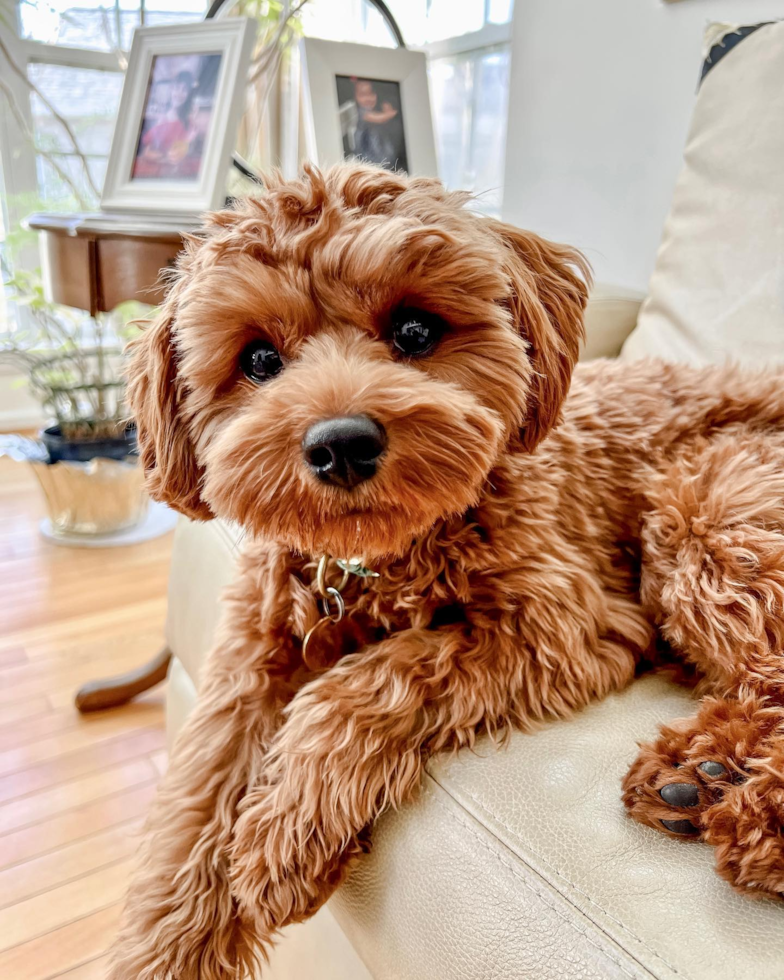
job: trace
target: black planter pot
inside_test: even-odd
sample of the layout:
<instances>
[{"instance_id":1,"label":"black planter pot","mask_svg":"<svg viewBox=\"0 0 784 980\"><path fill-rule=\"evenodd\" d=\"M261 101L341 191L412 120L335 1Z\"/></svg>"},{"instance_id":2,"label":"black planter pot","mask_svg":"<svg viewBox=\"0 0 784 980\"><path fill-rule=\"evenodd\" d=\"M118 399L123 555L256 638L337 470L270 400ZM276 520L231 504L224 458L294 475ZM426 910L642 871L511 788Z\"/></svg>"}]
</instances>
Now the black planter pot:
<instances>
[{"instance_id":1,"label":"black planter pot","mask_svg":"<svg viewBox=\"0 0 784 980\"><path fill-rule=\"evenodd\" d=\"M117 437L91 440L87 439L74 440L63 437L59 426L55 425L43 430L41 438L49 454L49 462L68 461L88 462L94 458L106 458L120 461L136 453L136 426L128 426L123 434Z\"/></svg>"}]
</instances>

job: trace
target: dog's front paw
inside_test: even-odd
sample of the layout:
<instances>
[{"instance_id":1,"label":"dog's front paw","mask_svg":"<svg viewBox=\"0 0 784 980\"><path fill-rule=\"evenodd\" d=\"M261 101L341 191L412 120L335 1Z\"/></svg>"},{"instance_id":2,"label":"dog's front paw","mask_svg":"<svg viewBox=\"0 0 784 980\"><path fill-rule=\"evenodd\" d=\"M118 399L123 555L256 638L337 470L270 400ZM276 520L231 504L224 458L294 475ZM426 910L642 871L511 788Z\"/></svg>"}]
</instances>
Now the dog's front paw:
<instances>
[{"instance_id":1,"label":"dog's front paw","mask_svg":"<svg viewBox=\"0 0 784 980\"><path fill-rule=\"evenodd\" d=\"M659 830L679 837L700 838L704 836L705 815L722 800L728 791L745 780L747 761L771 726L765 709L758 702L706 699L694 718L662 726L659 738L643 746L623 782L623 800L631 816L638 821Z\"/></svg>"},{"instance_id":2,"label":"dog's front paw","mask_svg":"<svg viewBox=\"0 0 784 980\"><path fill-rule=\"evenodd\" d=\"M639 822L679 837L700 837L703 832L703 815L721 799L724 793L738 777L729 758L690 759L676 752L668 741L661 739L656 742L642 746L639 756L628 772L623 784L623 798L630 815Z\"/></svg>"},{"instance_id":3,"label":"dog's front paw","mask_svg":"<svg viewBox=\"0 0 784 980\"><path fill-rule=\"evenodd\" d=\"M268 813L262 807L262 813L247 810L237 823L231 854L231 892L242 918L253 922L265 942L285 925L304 920L316 912L331 895L344 878L353 858L367 851L369 846L367 833L363 832L352 837L347 845L343 839L330 840L323 827L309 826L303 827L294 813Z\"/></svg>"}]
</instances>

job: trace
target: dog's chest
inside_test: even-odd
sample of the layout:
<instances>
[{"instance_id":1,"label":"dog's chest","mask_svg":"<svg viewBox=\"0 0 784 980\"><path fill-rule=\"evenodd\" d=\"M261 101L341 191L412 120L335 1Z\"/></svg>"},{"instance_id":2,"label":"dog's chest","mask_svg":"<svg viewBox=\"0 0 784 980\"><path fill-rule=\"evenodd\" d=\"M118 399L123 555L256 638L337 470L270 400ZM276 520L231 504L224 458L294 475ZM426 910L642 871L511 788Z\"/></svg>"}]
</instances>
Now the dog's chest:
<instances>
[{"instance_id":1,"label":"dog's chest","mask_svg":"<svg viewBox=\"0 0 784 980\"><path fill-rule=\"evenodd\" d=\"M387 633L404 629L435 629L464 619L463 608L470 604L475 575L465 550L456 543L437 542L441 547L414 548L408 555L377 565L378 577L368 578L355 584L350 597L348 606L350 614L368 617L375 627L382 627Z\"/></svg>"},{"instance_id":2,"label":"dog's chest","mask_svg":"<svg viewBox=\"0 0 784 980\"><path fill-rule=\"evenodd\" d=\"M394 633L409 629L435 629L465 621L464 607L469 596L469 578L456 563L444 556L434 563L422 564L408 557L381 565L376 576L361 576L349 577L340 591L343 614L337 622L328 622L315 631L308 643L306 662L315 670L327 668L345 655L358 652ZM314 594L319 595L315 580L312 586ZM335 579L332 585L341 585L339 579ZM333 598L330 608L334 610L336 604Z\"/></svg>"},{"instance_id":3,"label":"dog's chest","mask_svg":"<svg viewBox=\"0 0 784 980\"><path fill-rule=\"evenodd\" d=\"M435 525L428 534L413 542L410 550L402 556L369 563L362 574L340 575L340 564L333 559L322 559L329 569L321 578L321 586L339 587L343 612L338 622L325 623L316 630L308 644L306 659L314 669L325 669L347 654L356 653L394 633L410 629L435 630L465 622L473 593L489 570L487 561L494 565L486 531L474 520L463 517ZM333 597L324 605L324 593L319 585L318 562L309 562L302 570L301 575L323 611L337 607Z\"/></svg>"}]
</instances>

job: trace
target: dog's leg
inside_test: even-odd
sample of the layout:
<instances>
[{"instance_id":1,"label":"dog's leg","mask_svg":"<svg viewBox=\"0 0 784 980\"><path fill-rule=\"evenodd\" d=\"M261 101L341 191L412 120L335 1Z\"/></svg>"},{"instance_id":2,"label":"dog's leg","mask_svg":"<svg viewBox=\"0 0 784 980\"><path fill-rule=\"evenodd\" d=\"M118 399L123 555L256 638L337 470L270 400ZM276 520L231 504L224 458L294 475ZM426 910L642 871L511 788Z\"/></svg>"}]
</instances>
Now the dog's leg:
<instances>
[{"instance_id":1,"label":"dog's leg","mask_svg":"<svg viewBox=\"0 0 784 980\"><path fill-rule=\"evenodd\" d=\"M127 900L123 926L113 954L109 980L222 980L244 977L259 955L252 938L244 931L229 891L227 853L239 800L258 771L266 746L280 720L281 710L293 692L290 687L291 653L285 639L292 617L297 615L296 585L290 580L288 561L278 554L257 555L246 562L245 574L227 596L228 612L220 639L209 661L197 707L179 735L166 775L149 818L140 863Z\"/></svg>"},{"instance_id":2,"label":"dog's leg","mask_svg":"<svg viewBox=\"0 0 784 980\"><path fill-rule=\"evenodd\" d=\"M690 452L659 475L647 493L652 507L643 520L641 599L671 645L697 666L715 692L730 695L746 687L784 701L784 433L744 430L715 436L698 451Z\"/></svg>"},{"instance_id":3,"label":"dog's leg","mask_svg":"<svg viewBox=\"0 0 784 980\"><path fill-rule=\"evenodd\" d=\"M345 658L329 672L300 691L288 707L285 722L272 744L259 785L243 799L232 852L232 890L244 915L255 920L259 937L267 942L283 925L304 919L316 911L343 879L349 859L364 850L363 832L384 809L404 804L418 789L425 757L444 748L472 745L478 730L494 731L508 723L521 725L548 712L540 700L547 697L548 683L533 683L525 671L533 660L523 653L521 637L505 635L492 624L482 630L411 630L395 634L375 647ZM597 667L597 659L585 655L582 703L589 701L598 686L604 691L622 685L633 673L632 653L602 652L596 656L611 660ZM551 643L549 670L558 671L557 659ZM563 654L581 663L574 646Z\"/></svg>"},{"instance_id":4,"label":"dog's leg","mask_svg":"<svg viewBox=\"0 0 784 980\"><path fill-rule=\"evenodd\" d=\"M281 926L307 918L323 904L344 876L350 858L363 850L359 834L387 806L398 806L413 796L419 784L425 746L432 751L446 743L470 743L485 716L496 717L507 709L500 679L479 675L469 662L462 671L455 668L463 649L462 636L411 629L392 636L375 647L347 657L320 678L303 688L289 706L285 723L270 748L260 784L243 799L232 851L232 890L245 917L255 921L258 937L268 941Z\"/></svg>"}]
</instances>

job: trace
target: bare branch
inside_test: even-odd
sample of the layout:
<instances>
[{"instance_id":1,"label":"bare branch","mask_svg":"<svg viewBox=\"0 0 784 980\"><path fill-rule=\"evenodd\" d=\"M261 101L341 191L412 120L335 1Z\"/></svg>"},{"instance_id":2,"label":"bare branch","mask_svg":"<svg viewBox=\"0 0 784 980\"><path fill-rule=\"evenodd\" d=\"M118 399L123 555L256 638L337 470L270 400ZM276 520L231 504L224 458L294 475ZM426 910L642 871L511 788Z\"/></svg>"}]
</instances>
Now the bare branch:
<instances>
[{"instance_id":1,"label":"bare branch","mask_svg":"<svg viewBox=\"0 0 784 980\"><path fill-rule=\"evenodd\" d=\"M78 203L80 208L87 210L88 206L80 190L71 177L52 154L37 146L34 135L29 128L23 114L15 100L13 92L8 84L0 77L0 90L5 96L11 111L24 136L33 146L38 154L44 157L57 173L60 178L70 189Z\"/></svg>"},{"instance_id":2,"label":"bare branch","mask_svg":"<svg viewBox=\"0 0 784 980\"><path fill-rule=\"evenodd\" d=\"M41 101L65 131L73 147L75 154L80 158L88 185L96 198L100 199L100 193L95 184L90 173L86 158L82 152L75 135L69 123L54 107L35 84L28 78L26 73L17 65L12 56L1 35L0 37L0 50L13 71L22 81Z\"/></svg>"}]
</instances>

